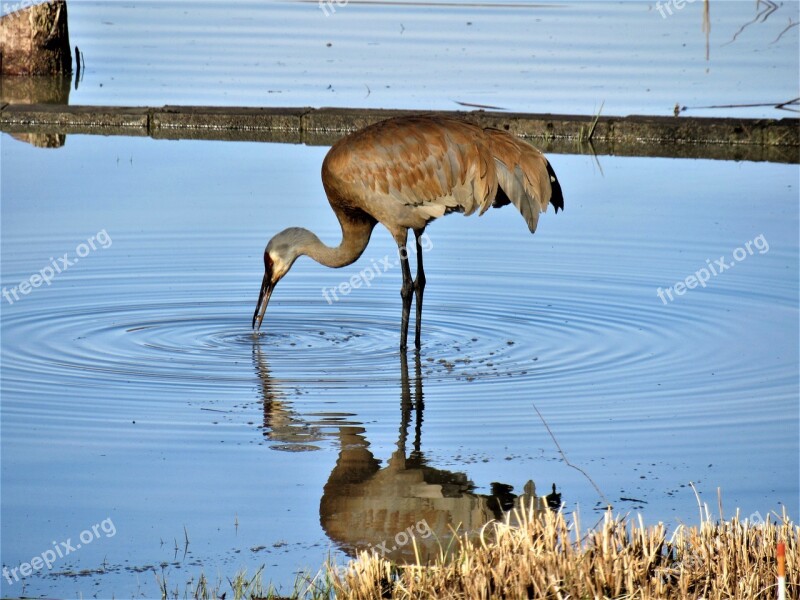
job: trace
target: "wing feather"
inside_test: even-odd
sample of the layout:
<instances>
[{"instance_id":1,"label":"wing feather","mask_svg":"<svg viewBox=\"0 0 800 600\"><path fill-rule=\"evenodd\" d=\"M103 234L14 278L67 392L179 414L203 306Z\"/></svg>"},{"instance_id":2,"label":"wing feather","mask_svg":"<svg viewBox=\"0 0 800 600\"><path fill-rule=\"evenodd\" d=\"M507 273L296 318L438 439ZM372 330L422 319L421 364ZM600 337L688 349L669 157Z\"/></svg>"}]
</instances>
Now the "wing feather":
<instances>
[{"instance_id":1,"label":"wing feather","mask_svg":"<svg viewBox=\"0 0 800 600\"><path fill-rule=\"evenodd\" d=\"M347 202L389 226L421 228L429 221L456 210L469 215L477 211L482 214L505 194L521 213L531 232L535 231L540 213L545 211L552 194L550 167L541 152L504 131L487 129L459 120L439 117L402 117L381 122L342 139L333 146L323 164L323 181L334 190L341 203Z\"/></svg>"},{"instance_id":2,"label":"wing feather","mask_svg":"<svg viewBox=\"0 0 800 600\"><path fill-rule=\"evenodd\" d=\"M499 186L511 202L520 212L532 233L536 230L540 213L545 212L552 196L552 189L547 160L540 151L527 143L499 130L487 129L485 133L491 144Z\"/></svg>"}]
</instances>

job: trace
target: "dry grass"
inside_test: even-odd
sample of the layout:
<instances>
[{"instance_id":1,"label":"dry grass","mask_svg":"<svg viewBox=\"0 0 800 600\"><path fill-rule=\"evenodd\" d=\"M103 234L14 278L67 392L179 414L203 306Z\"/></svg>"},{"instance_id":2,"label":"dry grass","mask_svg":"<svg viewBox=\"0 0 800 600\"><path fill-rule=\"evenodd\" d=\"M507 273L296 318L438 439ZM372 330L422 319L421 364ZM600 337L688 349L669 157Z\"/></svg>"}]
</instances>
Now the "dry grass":
<instances>
[{"instance_id":1,"label":"dry grass","mask_svg":"<svg viewBox=\"0 0 800 600\"><path fill-rule=\"evenodd\" d=\"M757 600L776 598L776 542L786 542L788 598L800 598L800 531L785 514L768 518L758 525L741 519L738 514L728 521L714 522L706 512L699 527L679 526L668 538L663 524L646 527L641 520L613 516L610 511L592 528L583 534L576 514L570 523L561 512L514 511L504 523L492 523L477 536L461 536L449 556L445 551L430 565L395 565L366 551L344 568L328 567L336 597L356 599L397 598L456 598L460 599L517 598L577 599L590 598L626 598L644 600L665 598L718 600L723 599Z\"/></svg>"}]
</instances>

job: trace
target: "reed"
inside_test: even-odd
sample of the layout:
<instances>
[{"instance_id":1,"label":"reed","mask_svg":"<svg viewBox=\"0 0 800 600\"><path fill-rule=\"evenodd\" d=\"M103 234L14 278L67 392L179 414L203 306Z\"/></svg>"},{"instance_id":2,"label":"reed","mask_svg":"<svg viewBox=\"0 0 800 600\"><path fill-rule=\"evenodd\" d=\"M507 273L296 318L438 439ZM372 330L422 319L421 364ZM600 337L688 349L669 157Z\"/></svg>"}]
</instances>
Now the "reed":
<instances>
[{"instance_id":1,"label":"reed","mask_svg":"<svg viewBox=\"0 0 800 600\"><path fill-rule=\"evenodd\" d=\"M202 572L196 581L190 581L183 586L177 585L173 587L168 583L166 573L155 574L156 580L162 600L329 600L335 596L328 569L321 569L313 576L307 573L297 574L293 590L285 595L271 584L264 584L264 568L263 564L253 575L249 575L246 569L239 570L232 578L211 582Z\"/></svg>"},{"instance_id":2,"label":"reed","mask_svg":"<svg viewBox=\"0 0 800 600\"><path fill-rule=\"evenodd\" d=\"M777 598L778 542L783 542L785 553L785 582L788 599L800 599L800 529L785 515L771 515L755 524L737 514L728 520L714 520L705 505L700 506L700 526L680 525L669 534L663 523L647 526L641 516L615 515L609 509L594 526L582 530L577 512L568 517L564 513L542 509L540 503L510 512L502 522L491 522L478 533L455 535L430 563L396 564L366 551L342 567L330 561L315 575L299 574L293 590L283 594L263 581L263 566L252 575L240 570L233 578L211 584L204 575L181 590L168 585L164 575L156 577L163 598L255 600L318 600L340 598L353 600L394 599L546 599L561 600L594 599L645 600L666 599L695 600L765 600Z\"/></svg>"},{"instance_id":3,"label":"reed","mask_svg":"<svg viewBox=\"0 0 800 600\"><path fill-rule=\"evenodd\" d=\"M462 535L450 556L443 554L429 565L395 565L371 553L362 553L345 567L327 567L336 598L360 599L389 598L445 598L472 599L507 598L578 599L583 598L721 600L735 599L748 600L776 598L777 542L786 543L786 585L789 598L797 598L800 591L800 529L785 515L774 515L755 525L737 514L727 521L713 521L706 509L699 526L678 526L669 536L663 523L647 527L640 516L633 518L606 512L601 520L586 532L581 532L577 513L569 521L562 512L530 510L513 511L504 522L493 522L476 536Z\"/></svg>"}]
</instances>

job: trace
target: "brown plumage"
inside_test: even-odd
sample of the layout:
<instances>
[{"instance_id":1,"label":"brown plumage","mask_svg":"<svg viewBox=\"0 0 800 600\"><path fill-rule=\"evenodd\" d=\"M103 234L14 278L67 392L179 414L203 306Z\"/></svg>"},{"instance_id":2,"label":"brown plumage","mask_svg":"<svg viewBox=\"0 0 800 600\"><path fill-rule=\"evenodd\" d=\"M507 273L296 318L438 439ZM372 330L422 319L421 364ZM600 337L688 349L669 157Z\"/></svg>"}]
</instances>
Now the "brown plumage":
<instances>
[{"instance_id":1,"label":"brown plumage","mask_svg":"<svg viewBox=\"0 0 800 600\"><path fill-rule=\"evenodd\" d=\"M253 327L260 327L272 290L300 255L306 255L326 266L337 268L351 264L364 252L375 224L382 223L391 233L401 251L403 315L401 329L401 348L405 348L412 295L416 294L416 347L420 346L422 297L425 284L420 237L429 222L451 212L462 212L466 215L511 203L519 210L532 233L536 230L540 213L545 212L549 202L557 211L564 208L560 185L550 164L541 152L507 132L478 126L452 118L419 116L394 118L371 125L338 141L327 154L322 164L322 181L329 201L342 227L342 243L334 249L325 245L310 231L300 228L290 228L274 235L264 252L265 273L253 320ZM417 247L417 279L412 281L405 250L409 228L415 232Z\"/></svg>"}]
</instances>

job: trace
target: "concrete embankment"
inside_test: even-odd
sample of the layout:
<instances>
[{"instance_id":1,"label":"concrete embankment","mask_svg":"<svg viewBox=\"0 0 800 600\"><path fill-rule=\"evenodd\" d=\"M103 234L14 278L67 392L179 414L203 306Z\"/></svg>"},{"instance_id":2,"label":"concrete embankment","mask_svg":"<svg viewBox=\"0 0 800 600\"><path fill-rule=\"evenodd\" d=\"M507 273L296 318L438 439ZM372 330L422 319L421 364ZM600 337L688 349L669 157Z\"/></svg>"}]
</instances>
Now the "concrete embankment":
<instances>
[{"instance_id":1,"label":"concrete embankment","mask_svg":"<svg viewBox=\"0 0 800 600\"><path fill-rule=\"evenodd\" d=\"M558 153L579 153L765 161L800 163L800 119L760 119L634 116L622 117L603 117L475 111L439 112L433 113L466 118L482 125L504 129L529 140L546 151ZM0 104L0 130L11 133L42 133L145 136L162 139L194 139L279 142L327 145L348 132L392 116L416 113L421 111L326 108L260 108L169 106L162 107L78 106L46 104Z\"/></svg>"}]
</instances>

